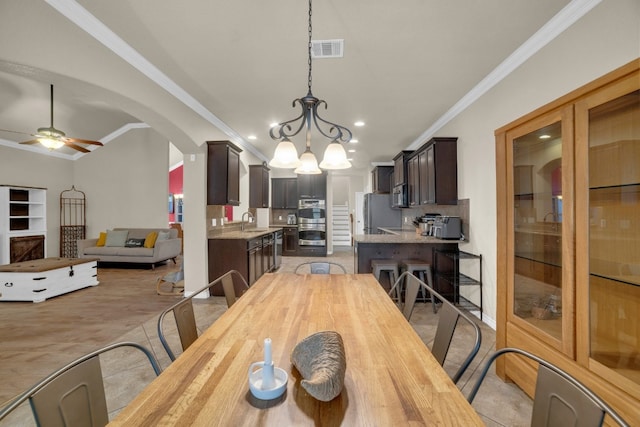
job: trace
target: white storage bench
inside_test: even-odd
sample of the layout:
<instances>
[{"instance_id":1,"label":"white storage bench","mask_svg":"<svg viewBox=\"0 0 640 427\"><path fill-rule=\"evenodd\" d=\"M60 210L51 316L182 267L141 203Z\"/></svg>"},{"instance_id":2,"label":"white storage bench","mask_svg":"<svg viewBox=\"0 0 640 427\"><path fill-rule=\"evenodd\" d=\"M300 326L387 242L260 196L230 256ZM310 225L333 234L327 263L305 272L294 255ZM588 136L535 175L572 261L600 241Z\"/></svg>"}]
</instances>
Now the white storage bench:
<instances>
[{"instance_id":1,"label":"white storage bench","mask_svg":"<svg viewBox=\"0 0 640 427\"><path fill-rule=\"evenodd\" d=\"M87 258L80 259L72 258L45 258L3 265L0 268L0 301L24 301L41 302L47 299L76 290L99 284L97 276L97 259Z\"/></svg>"}]
</instances>

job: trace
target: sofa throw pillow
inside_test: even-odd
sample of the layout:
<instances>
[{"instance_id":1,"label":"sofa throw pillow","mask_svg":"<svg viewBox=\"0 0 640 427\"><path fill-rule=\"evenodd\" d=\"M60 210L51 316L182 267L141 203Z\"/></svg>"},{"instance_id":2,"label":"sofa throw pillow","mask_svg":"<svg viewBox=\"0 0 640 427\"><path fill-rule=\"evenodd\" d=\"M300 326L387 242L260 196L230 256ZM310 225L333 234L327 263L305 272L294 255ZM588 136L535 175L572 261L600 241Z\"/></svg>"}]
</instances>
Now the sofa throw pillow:
<instances>
[{"instance_id":1,"label":"sofa throw pillow","mask_svg":"<svg viewBox=\"0 0 640 427\"><path fill-rule=\"evenodd\" d=\"M125 243L125 247L143 247L144 243L146 239L144 238L139 238L141 239L135 238L128 238Z\"/></svg>"},{"instance_id":2,"label":"sofa throw pillow","mask_svg":"<svg viewBox=\"0 0 640 427\"><path fill-rule=\"evenodd\" d=\"M170 236L170 232L168 231L160 231L159 233L158 231L158 236L156 242L159 241L168 240Z\"/></svg>"},{"instance_id":3,"label":"sofa throw pillow","mask_svg":"<svg viewBox=\"0 0 640 427\"><path fill-rule=\"evenodd\" d=\"M97 240L96 246L100 247L105 246L106 242L107 234L106 232L100 232L99 235L98 242Z\"/></svg>"},{"instance_id":4,"label":"sofa throw pillow","mask_svg":"<svg viewBox=\"0 0 640 427\"><path fill-rule=\"evenodd\" d=\"M126 241L128 236L128 230L108 230L106 239L105 246L110 247L124 247Z\"/></svg>"},{"instance_id":5,"label":"sofa throw pillow","mask_svg":"<svg viewBox=\"0 0 640 427\"><path fill-rule=\"evenodd\" d=\"M142 245L146 248L153 248L157 239L158 233L154 231L148 233L145 239L144 245Z\"/></svg>"}]
</instances>

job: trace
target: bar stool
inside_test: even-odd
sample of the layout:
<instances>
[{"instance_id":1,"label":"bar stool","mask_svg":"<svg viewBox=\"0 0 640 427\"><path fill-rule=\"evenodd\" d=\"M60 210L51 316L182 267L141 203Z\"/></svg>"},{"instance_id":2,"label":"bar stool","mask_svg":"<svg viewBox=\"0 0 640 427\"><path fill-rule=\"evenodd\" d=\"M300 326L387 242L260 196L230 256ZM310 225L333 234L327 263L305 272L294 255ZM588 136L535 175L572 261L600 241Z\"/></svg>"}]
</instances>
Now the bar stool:
<instances>
[{"instance_id":1,"label":"bar stool","mask_svg":"<svg viewBox=\"0 0 640 427\"><path fill-rule=\"evenodd\" d=\"M382 272L388 273L389 277L390 289L394 285L399 276L399 270L398 261L391 259L377 259L371 261L371 268L376 280L382 284L380 281L380 277ZM399 302L400 298L400 289L396 287L396 298Z\"/></svg>"},{"instance_id":2,"label":"bar stool","mask_svg":"<svg viewBox=\"0 0 640 427\"><path fill-rule=\"evenodd\" d=\"M433 289L433 283L431 265L426 261L415 259L407 259L400 262L399 266L402 273L408 271L419 279ZM437 312L436 300L429 294L429 298L431 301L434 314ZM420 290L420 294L422 298L422 301L426 301L428 292L421 287ZM426 280L424 279L426 274Z\"/></svg>"}]
</instances>

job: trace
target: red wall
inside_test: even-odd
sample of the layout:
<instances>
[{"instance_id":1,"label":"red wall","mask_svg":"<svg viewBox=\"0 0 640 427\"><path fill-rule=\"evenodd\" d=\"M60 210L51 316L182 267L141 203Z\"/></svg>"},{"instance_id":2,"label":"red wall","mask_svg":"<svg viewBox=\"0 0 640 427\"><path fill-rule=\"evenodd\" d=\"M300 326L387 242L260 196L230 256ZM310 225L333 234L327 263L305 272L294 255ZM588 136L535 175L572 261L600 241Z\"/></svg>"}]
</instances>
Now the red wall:
<instances>
[{"instance_id":1,"label":"red wall","mask_svg":"<svg viewBox=\"0 0 640 427\"><path fill-rule=\"evenodd\" d=\"M182 165L169 172L169 194L183 194L183 167ZM170 212L169 217L169 222L175 222L175 214ZM176 205L174 201L174 213Z\"/></svg>"}]
</instances>

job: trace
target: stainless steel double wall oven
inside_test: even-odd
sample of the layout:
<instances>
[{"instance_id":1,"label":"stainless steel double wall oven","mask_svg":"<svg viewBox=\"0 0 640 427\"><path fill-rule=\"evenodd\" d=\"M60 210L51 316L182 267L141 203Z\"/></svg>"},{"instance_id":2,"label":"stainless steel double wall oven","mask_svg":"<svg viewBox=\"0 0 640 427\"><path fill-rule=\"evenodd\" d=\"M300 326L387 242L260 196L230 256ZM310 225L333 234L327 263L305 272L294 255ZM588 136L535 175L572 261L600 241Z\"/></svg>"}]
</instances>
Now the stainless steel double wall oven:
<instances>
[{"instance_id":1,"label":"stainless steel double wall oven","mask_svg":"<svg viewBox=\"0 0 640 427\"><path fill-rule=\"evenodd\" d=\"M298 245L302 250L306 247L326 247L326 211L325 200L313 199L300 199L298 207L298 228L299 238Z\"/></svg>"}]
</instances>

